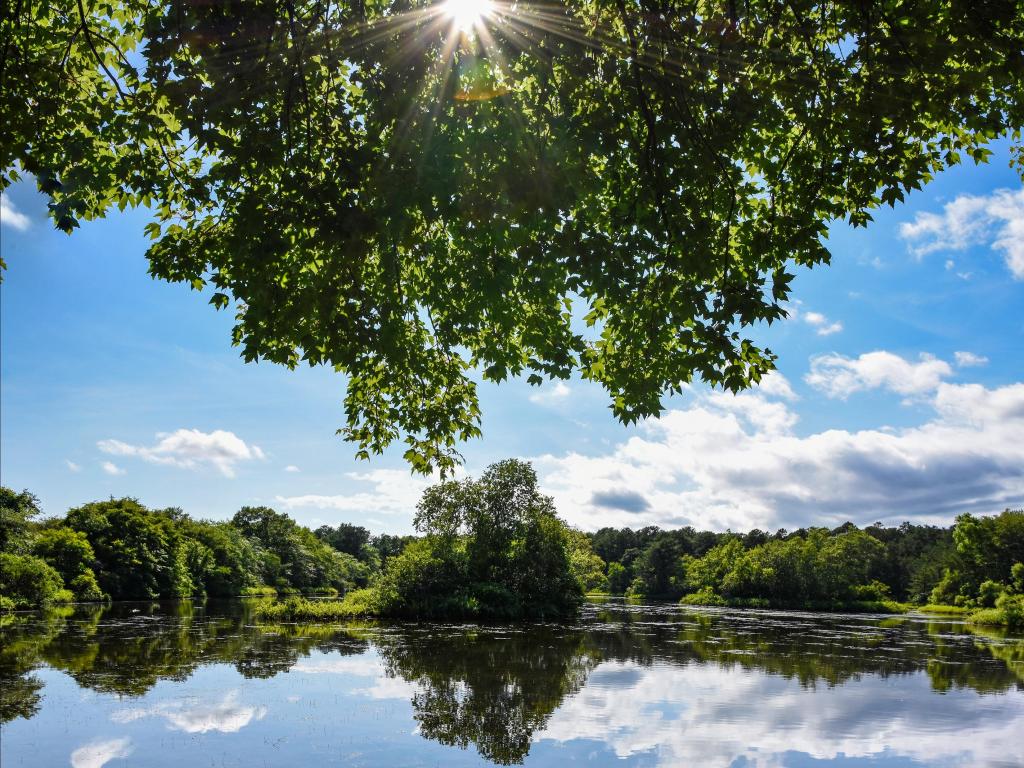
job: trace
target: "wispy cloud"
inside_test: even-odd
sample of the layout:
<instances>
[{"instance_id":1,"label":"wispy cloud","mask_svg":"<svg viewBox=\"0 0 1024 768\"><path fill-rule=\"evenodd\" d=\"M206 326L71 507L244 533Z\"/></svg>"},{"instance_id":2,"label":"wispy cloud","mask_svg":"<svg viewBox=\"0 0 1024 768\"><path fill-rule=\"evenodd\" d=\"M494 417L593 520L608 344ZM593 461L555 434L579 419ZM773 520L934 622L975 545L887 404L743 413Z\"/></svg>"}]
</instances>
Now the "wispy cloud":
<instances>
[{"instance_id":1,"label":"wispy cloud","mask_svg":"<svg viewBox=\"0 0 1024 768\"><path fill-rule=\"evenodd\" d=\"M373 523L381 528L388 526L379 526L370 516L393 516L400 519L411 520L419 499L426 488L440 480L439 474L428 477L413 475L408 470L390 469L379 469L364 473L346 473L349 480L368 485L369 489L348 493L328 494L314 493L275 497L275 503L286 510L315 509L343 513L367 523Z\"/></svg>"},{"instance_id":2,"label":"wispy cloud","mask_svg":"<svg viewBox=\"0 0 1024 768\"><path fill-rule=\"evenodd\" d=\"M956 365L961 368L968 367L982 366L986 365L989 361L987 357L967 351L956 351L954 354Z\"/></svg>"},{"instance_id":3,"label":"wispy cloud","mask_svg":"<svg viewBox=\"0 0 1024 768\"><path fill-rule=\"evenodd\" d=\"M284 472L291 473L297 473L301 472L300 468L295 465L289 465L284 468Z\"/></svg>"},{"instance_id":4,"label":"wispy cloud","mask_svg":"<svg viewBox=\"0 0 1024 768\"><path fill-rule=\"evenodd\" d=\"M232 432L221 430L205 433L195 429L179 429L171 433L160 433L156 435L157 442L151 446L132 445L115 439L102 440L97 443L98 449L110 455L138 457L150 463L192 469L210 465L226 477L234 477L237 465L244 462L265 459L265 454L258 446L248 444Z\"/></svg>"},{"instance_id":5,"label":"wispy cloud","mask_svg":"<svg viewBox=\"0 0 1024 768\"><path fill-rule=\"evenodd\" d=\"M30 227L31 221L27 216L16 209L6 196L0 195L0 224L7 226L19 231L25 231Z\"/></svg>"},{"instance_id":6,"label":"wispy cloud","mask_svg":"<svg viewBox=\"0 0 1024 768\"><path fill-rule=\"evenodd\" d=\"M1001 189L985 196L961 195L945 205L941 213L919 212L913 221L900 224L899 235L908 242L910 253L920 258L930 253L942 251L963 251L975 245L986 245L1001 253L1010 272L1017 279L1024 280L1024 188L1016 191ZM947 269L952 269L952 261L947 259Z\"/></svg>"},{"instance_id":7,"label":"wispy cloud","mask_svg":"<svg viewBox=\"0 0 1024 768\"><path fill-rule=\"evenodd\" d=\"M76 473L82 472L82 467L78 464L70 460L65 459L65 464L69 471Z\"/></svg>"},{"instance_id":8,"label":"wispy cloud","mask_svg":"<svg viewBox=\"0 0 1024 768\"><path fill-rule=\"evenodd\" d=\"M108 474L114 476L126 475L126 470L109 461L104 461L101 465L103 471Z\"/></svg>"},{"instance_id":9,"label":"wispy cloud","mask_svg":"<svg viewBox=\"0 0 1024 768\"><path fill-rule=\"evenodd\" d=\"M824 314L818 312L810 311L803 314L803 318L804 322L814 327L816 332L820 336L828 336L842 331L843 327L842 323L837 321L833 322L828 319Z\"/></svg>"}]
</instances>

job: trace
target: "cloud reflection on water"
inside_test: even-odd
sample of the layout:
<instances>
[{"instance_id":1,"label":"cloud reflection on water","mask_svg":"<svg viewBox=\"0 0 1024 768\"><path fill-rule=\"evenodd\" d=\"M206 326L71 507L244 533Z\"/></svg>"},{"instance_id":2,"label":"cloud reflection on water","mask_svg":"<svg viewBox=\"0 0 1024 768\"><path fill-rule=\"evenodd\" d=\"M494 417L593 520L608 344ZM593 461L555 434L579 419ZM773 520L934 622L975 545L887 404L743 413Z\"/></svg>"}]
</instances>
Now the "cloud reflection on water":
<instances>
[{"instance_id":1,"label":"cloud reflection on water","mask_svg":"<svg viewBox=\"0 0 1024 768\"><path fill-rule=\"evenodd\" d=\"M796 752L818 759L903 757L928 766L1024 766L1024 699L1012 696L981 700L970 691L954 690L942 696L929 695L929 678L918 672L898 682L870 675L842 684L809 690L795 680L759 672L743 674L713 665L650 665L612 661L598 665L583 689L562 703L542 732L535 734L534 744L548 740L564 744L578 740L602 741L621 760L643 755L656 758L656 766L695 765L714 768L742 765L746 768L767 768L787 764L785 754ZM920 689L908 706L908 689Z\"/></svg>"},{"instance_id":2,"label":"cloud reflection on water","mask_svg":"<svg viewBox=\"0 0 1024 768\"><path fill-rule=\"evenodd\" d=\"M72 768L101 768L112 760L127 758L132 754L133 748L128 737L99 741L95 741L77 748L71 753L70 762Z\"/></svg>"},{"instance_id":3,"label":"cloud reflection on water","mask_svg":"<svg viewBox=\"0 0 1024 768\"><path fill-rule=\"evenodd\" d=\"M191 699L162 703L150 708L132 708L115 711L111 716L111 720L118 723L126 723L149 717L164 717L168 722L168 728L192 734L212 732L235 733L247 726L252 722L261 720L268 711L266 706L243 705L238 703L238 690L228 691L219 702L204 703L197 699Z\"/></svg>"}]
</instances>

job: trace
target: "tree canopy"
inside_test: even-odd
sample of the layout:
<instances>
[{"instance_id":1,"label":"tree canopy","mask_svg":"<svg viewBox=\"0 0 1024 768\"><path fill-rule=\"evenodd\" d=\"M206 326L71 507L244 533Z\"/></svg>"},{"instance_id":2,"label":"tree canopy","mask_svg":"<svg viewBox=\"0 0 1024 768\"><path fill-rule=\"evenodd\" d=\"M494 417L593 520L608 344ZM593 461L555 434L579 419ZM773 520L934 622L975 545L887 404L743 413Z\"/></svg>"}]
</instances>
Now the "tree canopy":
<instances>
[{"instance_id":1,"label":"tree canopy","mask_svg":"<svg viewBox=\"0 0 1024 768\"><path fill-rule=\"evenodd\" d=\"M696 378L737 391L772 369L774 354L749 339L749 326L782 318L796 268L827 263L826 228L835 219L863 226L880 204L894 204L941 169L966 159L986 160L988 141L1010 132L1018 143L1023 114L1024 18L1019 0L817 1L803 0L586 0L480 4L481 19L460 27L442 3L408 1L249 0L229 4L178 0L15 0L0 23L3 124L0 129L0 188L28 172L49 198L54 223L66 231L117 206L149 205L150 269L156 277L211 290L211 304L237 312L233 338L247 361L331 366L347 377L345 434L364 457L402 439L414 469L451 468L459 441L480 434L476 381L527 375L532 384L577 373L607 389L615 415L627 421L659 413L663 397Z\"/></svg>"}]
</instances>

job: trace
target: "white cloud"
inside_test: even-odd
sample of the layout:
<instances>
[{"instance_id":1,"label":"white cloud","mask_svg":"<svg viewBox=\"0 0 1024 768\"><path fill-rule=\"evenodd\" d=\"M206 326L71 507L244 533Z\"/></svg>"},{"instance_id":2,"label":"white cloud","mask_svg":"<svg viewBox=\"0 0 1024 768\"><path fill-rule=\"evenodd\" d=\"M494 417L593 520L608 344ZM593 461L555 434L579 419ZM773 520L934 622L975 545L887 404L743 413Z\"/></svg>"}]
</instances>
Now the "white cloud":
<instances>
[{"instance_id":1,"label":"white cloud","mask_svg":"<svg viewBox=\"0 0 1024 768\"><path fill-rule=\"evenodd\" d=\"M104 461L101 466L104 472L113 476L118 476L126 474L126 470L109 461Z\"/></svg>"},{"instance_id":2,"label":"white cloud","mask_svg":"<svg viewBox=\"0 0 1024 768\"><path fill-rule=\"evenodd\" d=\"M123 724L144 718L156 716L166 718L169 728L191 734L215 731L223 733L235 733L255 721L261 720L267 714L267 708L261 705L255 706L239 704L237 689L226 693L220 701L205 703L197 699L190 699L163 703L151 708L133 708L115 711L111 716L112 721Z\"/></svg>"},{"instance_id":3,"label":"white cloud","mask_svg":"<svg viewBox=\"0 0 1024 768\"><path fill-rule=\"evenodd\" d=\"M781 373L777 371L772 371L765 375L757 386L756 391L767 396L779 397L791 401L798 399L787 378Z\"/></svg>"},{"instance_id":4,"label":"white cloud","mask_svg":"<svg viewBox=\"0 0 1024 768\"><path fill-rule=\"evenodd\" d=\"M816 329L816 333L821 336L830 336L843 330L843 326L841 322L832 322L824 315L818 312L810 311L802 315L804 322L812 326Z\"/></svg>"},{"instance_id":5,"label":"white cloud","mask_svg":"<svg viewBox=\"0 0 1024 768\"><path fill-rule=\"evenodd\" d=\"M1023 503L1024 499L1024 383L989 390L977 384L959 385L939 382L927 401L934 414L920 426L897 429L827 430L802 436L793 431L798 418L788 405L749 391L736 397L720 393L700 394L689 408L674 409L641 425L641 433L602 455L545 455L535 459L544 491L553 495L560 513L572 524L590 530L606 525L636 527L649 524L735 530L838 524L849 519L860 525L882 519L945 522L959 512L992 512Z\"/></svg>"},{"instance_id":6,"label":"white cloud","mask_svg":"<svg viewBox=\"0 0 1024 768\"><path fill-rule=\"evenodd\" d=\"M208 433L193 429L180 429L172 433L157 433L157 443L151 447L133 445L113 439L99 441L97 445L100 450L111 455L137 457L151 463L193 469L206 465L214 468L226 477L234 477L237 463L255 460L264 460L265 454L258 446L250 445L230 431L218 430Z\"/></svg>"},{"instance_id":7,"label":"white cloud","mask_svg":"<svg viewBox=\"0 0 1024 768\"><path fill-rule=\"evenodd\" d=\"M122 738L102 741L95 741L78 748L71 753L70 761L73 768L100 768L110 761L129 757L132 753L133 749L128 738Z\"/></svg>"},{"instance_id":8,"label":"white cloud","mask_svg":"<svg viewBox=\"0 0 1024 768\"><path fill-rule=\"evenodd\" d=\"M962 368L966 367L981 366L986 365L989 361L987 357L967 351L956 351L954 354L957 366Z\"/></svg>"},{"instance_id":9,"label":"white cloud","mask_svg":"<svg viewBox=\"0 0 1024 768\"><path fill-rule=\"evenodd\" d=\"M921 395L935 391L942 379L952 375L952 368L948 363L929 355L921 355L917 364L887 351L876 351L863 354L854 359L836 354L823 355L812 358L810 371L805 377L805 381L831 398L846 399L850 394L867 389L886 389L905 395Z\"/></svg>"},{"instance_id":10,"label":"white cloud","mask_svg":"<svg viewBox=\"0 0 1024 768\"><path fill-rule=\"evenodd\" d=\"M0 224L11 227L19 231L25 231L30 227L31 223L30 219L24 214L17 210L13 204L4 196L0 194Z\"/></svg>"},{"instance_id":11,"label":"white cloud","mask_svg":"<svg viewBox=\"0 0 1024 768\"><path fill-rule=\"evenodd\" d=\"M70 460L65 459L65 464L70 472L78 473L82 471L82 467L78 464Z\"/></svg>"},{"instance_id":12,"label":"white cloud","mask_svg":"<svg viewBox=\"0 0 1024 768\"><path fill-rule=\"evenodd\" d=\"M914 220L900 225L900 236L908 242L911 253L920 258L930 253L940 251L963 251L974 245L985 244L1002 253L1007 266L1015 279L1024 279L1024 188L1016 191L1001 188L986 196L961 195L945 205L942 214L926 212L918 213Z\"/></svg>"},{"instance_id":13,"label":"white cloud","mask_svg":"<svg viewBox=\"0 0 1024 768\"><path fill-rule=\"evenodd\" d=\"M300 468L295 465L289 465L284 468L284 472L291 473L297 473L301 472Z\"/></svg>"},{"instance_id":14,"label":"white cloud","mask_svg":"<svg viewBox=\"0 0 1024 768\"><path fill-rule=\"evenodd\" d=\"M561 381L556 381L554 385L540 390L530 395L529 400L536 404L549 405L553 405L566 400L572 391L570 387Z\"/></svg>"}]
</instances>

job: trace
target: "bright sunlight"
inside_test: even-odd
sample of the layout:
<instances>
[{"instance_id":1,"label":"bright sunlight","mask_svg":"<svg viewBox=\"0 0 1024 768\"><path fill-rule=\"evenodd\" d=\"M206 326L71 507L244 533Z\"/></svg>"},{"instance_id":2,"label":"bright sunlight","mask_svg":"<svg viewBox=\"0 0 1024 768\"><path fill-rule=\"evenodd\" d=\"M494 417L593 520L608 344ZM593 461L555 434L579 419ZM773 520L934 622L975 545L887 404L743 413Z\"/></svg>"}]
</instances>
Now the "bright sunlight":
<instances>
[{"instance_id":1,"label":"bright sunlight","mask_svg":"<svg viewBox=\"0 0 1024 768\"><path fill-rule=\"evenodd\" d=\"M467 32L478 26L483 19L493 10L493 2L489 0L445 0L443 7L444 11L452 20L455 26L463 32Z\"/></svg>"}]
</instances>

